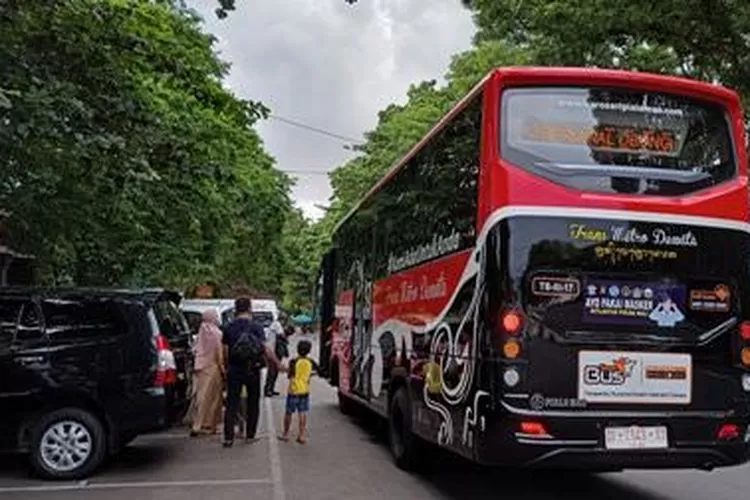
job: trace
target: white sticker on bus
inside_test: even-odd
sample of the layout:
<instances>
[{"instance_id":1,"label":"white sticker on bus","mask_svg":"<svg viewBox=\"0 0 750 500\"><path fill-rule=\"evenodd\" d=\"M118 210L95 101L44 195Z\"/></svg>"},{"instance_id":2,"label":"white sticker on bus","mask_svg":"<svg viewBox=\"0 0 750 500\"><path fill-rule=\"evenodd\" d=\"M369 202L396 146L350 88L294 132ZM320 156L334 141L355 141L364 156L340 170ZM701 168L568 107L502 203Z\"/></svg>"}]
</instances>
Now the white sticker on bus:
<instances>
[{"instance_id":1,"label":"white sticker on bus","mask_svg":"<svg viewBox=\"0 0 750 500\"><path fill-rule=\"evenodd\" d=\"M578 376L578 398L589 403L685 404L690 404L692 384L692 360L690 355L686 354L603 351L581 351L579 355Z\"/></svg>"}]
</instances>

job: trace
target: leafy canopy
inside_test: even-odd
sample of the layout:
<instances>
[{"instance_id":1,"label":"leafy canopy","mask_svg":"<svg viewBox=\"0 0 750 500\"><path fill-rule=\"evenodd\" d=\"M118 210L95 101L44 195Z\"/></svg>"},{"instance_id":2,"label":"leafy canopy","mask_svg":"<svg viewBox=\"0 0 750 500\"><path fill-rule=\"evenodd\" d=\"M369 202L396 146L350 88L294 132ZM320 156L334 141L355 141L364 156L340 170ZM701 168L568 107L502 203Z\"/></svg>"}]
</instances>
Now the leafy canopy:
<instances>
[{"instance_id":1,"label":"leafy canopy","mask_svg":"<svg viewBox=\"0 0 750 500\"><path fill-rule=\"evenodd\" d=\"M244 281L259 289L277 290L282 269L272 265L282 245L281 236L291 205L289 198L290 180L277 171L252 126L268 112L261 104L239 99L221 86L228 66L219 60L212 47L213 39L200 31L200 18L172 3L125 0L37 0L33 2L0 1L0 28L5 38L0 48L0 118L4 124L0 131L0 205L11 212L9 223L17 249L37 255L43 283L72 283L84 285L159 285L182 286L211 279L221 282Z\"/></svg>"}]
</instances>

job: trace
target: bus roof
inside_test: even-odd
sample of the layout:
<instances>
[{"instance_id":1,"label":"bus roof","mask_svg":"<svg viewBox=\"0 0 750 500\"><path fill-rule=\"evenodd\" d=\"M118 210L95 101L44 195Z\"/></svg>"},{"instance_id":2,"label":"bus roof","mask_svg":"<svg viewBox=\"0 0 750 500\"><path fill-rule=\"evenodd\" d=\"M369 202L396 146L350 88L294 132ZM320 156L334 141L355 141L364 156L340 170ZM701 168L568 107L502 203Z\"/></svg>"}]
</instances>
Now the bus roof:
<instances>
[{"instance_id":1,"label":"bus roof","mask_svg":"<svg viewBox=\"0 0 750 500\"><path fill-rule=\"evenodd\" d=\"M530 82L538 79L540 85L552 80L562 84L584 84L589 81L593 84L632 84L636 86L649 86L662 87L676 93L698 94L721 101L734 103L740 105L739 95L732 90L719 85L686 78L634 71L576 67L552 67L512 66L493 69L442 117L406 154L390 167L384 175L354 206L335 226L333 234L359 210L361 206L382 188L423 146L430 139L448 122L495 76L500 76L511 81L516 80Z\"/></svg>"}]
</instances>

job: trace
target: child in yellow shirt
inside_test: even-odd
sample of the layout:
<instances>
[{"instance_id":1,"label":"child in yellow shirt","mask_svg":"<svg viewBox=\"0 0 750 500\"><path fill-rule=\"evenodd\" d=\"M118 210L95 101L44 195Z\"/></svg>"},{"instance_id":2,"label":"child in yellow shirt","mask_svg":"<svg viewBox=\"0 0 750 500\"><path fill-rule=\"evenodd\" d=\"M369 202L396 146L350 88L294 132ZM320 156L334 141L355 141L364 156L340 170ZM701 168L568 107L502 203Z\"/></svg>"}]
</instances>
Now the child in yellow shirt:
<instances>
[{"instance_id":1,"label":"child in yellow shirt","mask_svg":"<svg viewBox=\"0 0 750 500\"><path fill-rule=\"evenodd\" d=\"M297 442L301 444L306 444L306 431L307 415L310 405L310 377L319 370L316 362L308 357L312 347L311 343L307 340L301 340L297 346L297 357L290 362L288 371L289 383L286 402L286 409L283 424L283 434L278 438L283 441L288 441L292 420L292 415L297 412L299 428Z\"/></svg>"}]
</instances>

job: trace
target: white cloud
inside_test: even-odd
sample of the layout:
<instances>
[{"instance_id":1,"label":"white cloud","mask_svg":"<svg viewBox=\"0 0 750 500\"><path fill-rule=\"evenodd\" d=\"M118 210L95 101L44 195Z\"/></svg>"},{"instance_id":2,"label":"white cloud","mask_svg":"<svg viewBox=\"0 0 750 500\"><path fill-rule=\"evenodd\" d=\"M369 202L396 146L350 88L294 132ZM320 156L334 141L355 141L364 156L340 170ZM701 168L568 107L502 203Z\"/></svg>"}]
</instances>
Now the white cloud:
<instances>
[{"instance_id":1,"label":"white cloud","mask_svg":"<svg viewBox=\"0 0 750 500\"><path fill-rule=\"evenodd\" d=\"M224 20L217 20L213 13L217 0L194 0L189 3L205 17L207 30L220 38L217 47L223 58L233 65L227 83L239 96L264 102L277 115L299 121L349 137L358 138L377 123L377 112L393 101L403 102L409 85L426 79L441 78L447 68L451 55L469 48L474 29L469 12L462 8L460 0L361 0L352 7L342 0L295 0L237 1L237 9ZM340 141L290 126L274 119L259 123L258 130L281 170L331 170L351 156ZM299 175L293 193L298 205L310 216L320 216L314 204L326 204L331 193L326 175L312 174Z\"/></svg>"}]
</instances>

